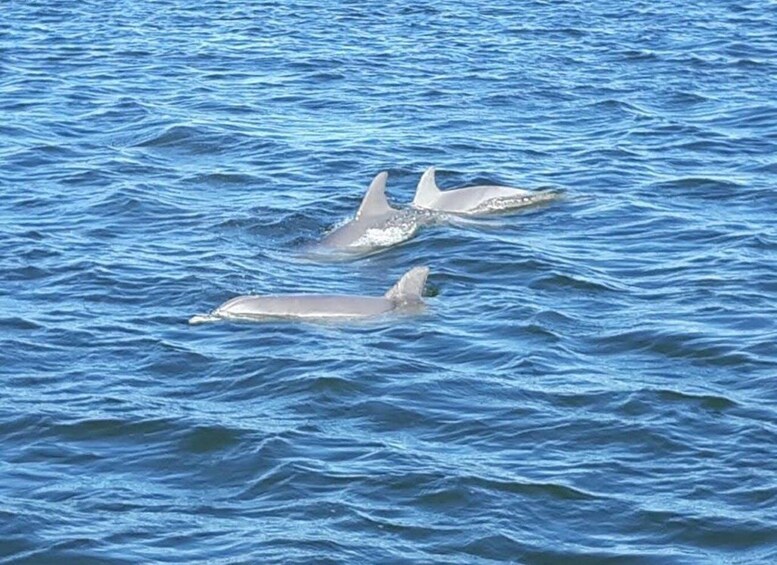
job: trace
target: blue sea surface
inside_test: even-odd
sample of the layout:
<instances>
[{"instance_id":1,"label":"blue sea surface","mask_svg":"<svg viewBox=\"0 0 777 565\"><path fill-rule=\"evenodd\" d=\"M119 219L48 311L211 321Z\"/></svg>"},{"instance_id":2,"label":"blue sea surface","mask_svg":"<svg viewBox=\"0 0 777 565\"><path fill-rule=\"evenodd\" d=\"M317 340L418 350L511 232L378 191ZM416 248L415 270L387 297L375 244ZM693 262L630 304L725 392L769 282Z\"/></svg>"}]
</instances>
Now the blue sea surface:
<instances>
[{"instance_id":1,"label":"blue sea surface","mask_svg":"<svg viewBox=\"0 0 777 565\"><path fill-rule=\"evenodd\" d=\"M0 4L0 561L12 563L309 563L760 563L777 563L777 3L765 0L492 2L302 1L5 1ZM388 196L397 207L409 204L422 171L433 164L442 189L481 183L564 190L563 200L512 214L426 226L413 241L341 262L315 260L303 251L353 214L374 174L389 171ZM426 312L363 324L221 323L190 326L186 320L242 293L316 292L379 295L416 264L431 267Z\"/></svg>"}]
</instances>

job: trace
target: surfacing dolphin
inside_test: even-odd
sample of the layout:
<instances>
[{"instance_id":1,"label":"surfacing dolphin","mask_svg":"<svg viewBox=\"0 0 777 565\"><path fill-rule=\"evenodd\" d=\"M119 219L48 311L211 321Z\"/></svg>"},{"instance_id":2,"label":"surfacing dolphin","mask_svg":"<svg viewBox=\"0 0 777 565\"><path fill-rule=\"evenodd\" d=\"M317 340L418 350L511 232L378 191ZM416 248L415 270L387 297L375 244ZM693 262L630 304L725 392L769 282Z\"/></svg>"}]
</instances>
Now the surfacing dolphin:
<instances>
[{"instance_id":1,"label":"surfacing dolphin","mask_svg":"<svg viewBox=\"0 0 777 565\"><path fill-rule=\"evenodd\" d=\"M430 218L420 210L406 209L401 210L392 207L386 198L385 191L388 174L382 171L373 180L368 189L354 218L343 225L329 232L313 250L363 253L379 248L395 245L411 238L423 223Z\"/></svg>"},{"instance_id":2,"label":"surfacing dolphin","mask_svg":"<svg viewBox=\"0 0 777 565\"><path fill-rule=\"evenodd\" d=\"M378 297L346 295L324 295L314 294L249 296L239 296L226 302L207 315L196 315L189 320L189 324L194 324L225 319L252 320L282 319L307 320L340 320L373 318L395 311L411 311L423 307L422 295L429 272L429 267L415 267L402 276L396 284L382 296Z\"/></svg>"},{"instance_id":3,"label":"surfacing dolphin","mask_svg":"<svg viewBox=\"0 0 777 565\"><path fill-rule=\"evenodd\" d=\"M438 188L435 179L435 167L429 167L422 176L418 184L413 202L413 206L420 209L459 214L475 215L499 212L532 205L552 200L558 197L558 192L550 190L540 191L530 191L503 186L493 185L481 185L442 191Z\"/></svg>"}]
</instances>

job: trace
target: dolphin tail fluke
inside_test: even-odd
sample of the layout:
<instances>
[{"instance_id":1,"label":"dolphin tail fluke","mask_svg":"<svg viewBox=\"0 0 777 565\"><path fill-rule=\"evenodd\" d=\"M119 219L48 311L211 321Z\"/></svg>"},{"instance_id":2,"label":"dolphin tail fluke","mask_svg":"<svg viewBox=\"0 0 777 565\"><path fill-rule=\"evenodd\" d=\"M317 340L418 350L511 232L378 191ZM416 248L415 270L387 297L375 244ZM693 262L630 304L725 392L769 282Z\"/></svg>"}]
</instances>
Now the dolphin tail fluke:
<instances>
[{"instance_id":1,"label":"dolphin tail fluke","mask_svg":"<svg viewBox=\"0 0 777 565\"><path fill-rule=\"evenodd\" d=\"M421 298L429 272L429 267L415 267L403 275L399 280L384 296L390 300L402 302L412 302L421 301Z\"/></svg>"},{"instance_id":2,"label":"dolphin tail fluke","mask_svg":"<svg viewBox=\"0 0 777 565\"><path fill-rule=\"evenodd\" d=\"M373 180L364 197L356 215L357 220L365 217L382 215L393 210L389 204L385 194L386 183L388 175L386 172L380 172Z\"/></svg>"},{"instance_id":3,"label":"dolphin tail fluke","mask_svg":"<svg viewBox=\"0 0 777 565\"><path fill-rule=\"evenodd\" d=\"M415 196L412 204L419 207L431 207L439 196L440 192L435 180L435 167L429 167L424 173L418 183Z\"/></svg>"}]
</instances>

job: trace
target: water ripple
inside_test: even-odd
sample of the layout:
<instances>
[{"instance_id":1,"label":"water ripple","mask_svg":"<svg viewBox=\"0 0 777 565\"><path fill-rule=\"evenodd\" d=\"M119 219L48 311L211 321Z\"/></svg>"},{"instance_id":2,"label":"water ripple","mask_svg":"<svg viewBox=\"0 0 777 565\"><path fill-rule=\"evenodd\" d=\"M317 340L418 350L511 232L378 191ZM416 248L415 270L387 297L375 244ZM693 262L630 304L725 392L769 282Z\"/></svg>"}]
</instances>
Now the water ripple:
<instances>
[{"instance_id":1,"label":"water ripple","mask_svg":"<svg viewBox=\"0 0 777 565\"><path fill-rule=\"evenodd\" d=\"M93 0L79 3L7 2L0 20L0 309L0 535L0 560L23 562L133 563L141 561L342 562L774 562L777 558L775 433L777 210L776 8L768 2L530 3L389 3L214 2L107 3ZM389 171L388 199L399 208L411 203L420 173L434 164L445 187L495 183L564 192L559 200L514 214L425 222L412 241L374 253L325 262L307 252L311 244L352 216L375 173ZM383 294L410 266L431 266L425 314L369 324L216 324L189 328L185 320L238 294L284 292Z\"/></svg>"}]
</instances>

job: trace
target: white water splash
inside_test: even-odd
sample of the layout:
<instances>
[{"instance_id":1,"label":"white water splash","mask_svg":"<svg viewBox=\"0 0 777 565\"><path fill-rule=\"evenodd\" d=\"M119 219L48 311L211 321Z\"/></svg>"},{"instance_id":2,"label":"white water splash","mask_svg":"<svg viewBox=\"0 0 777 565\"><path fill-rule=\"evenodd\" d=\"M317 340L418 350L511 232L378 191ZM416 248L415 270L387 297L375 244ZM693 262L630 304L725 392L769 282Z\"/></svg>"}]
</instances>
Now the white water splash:
<instances>
[{"instance_id":1,"label":"white water splash","mask_svg":"<svg viewBox=\"0 0 777 565\"><path fill-rule=\"evenodd\" d=\"M209 314L202 315L195 315L188 320L189 325L194 325L216 321L220 319L220 317Z\"/></svg>"},{"instance_id":2,"label":"white water splash","mask_svg":"<svg viewBox=\"0 0 777 565\"><path fill-rule=\"evenodd\" d=\"M479 214L498 213L536 205L552 201L561 197L561 192L553 190L544 191L512 198L495 198L485 202L470 212L471 215Z\"/></svg>"}]
</instances>

